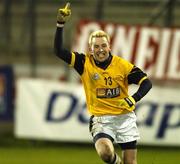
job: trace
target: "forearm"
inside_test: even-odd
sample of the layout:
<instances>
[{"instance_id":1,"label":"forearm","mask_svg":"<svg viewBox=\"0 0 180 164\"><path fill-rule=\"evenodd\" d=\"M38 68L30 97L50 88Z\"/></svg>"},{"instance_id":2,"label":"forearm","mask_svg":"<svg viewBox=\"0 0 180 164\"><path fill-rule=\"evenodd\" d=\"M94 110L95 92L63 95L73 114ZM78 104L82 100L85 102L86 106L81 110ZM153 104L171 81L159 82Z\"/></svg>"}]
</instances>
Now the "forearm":
<instances>
[{"instance_id":1,"label":"forearm","mask_svg":"<svg viewBox=\"0 0 180 164\"><path fill-rule=\"evenodd\" d=\"M132 97L134 98L136 102L137 102L147 94L152 87L152 84L150 80L149 79L145 79L140 85L136 93L134 93Z\"/></svg>"},{"instance_id":2,"label":"forearm","mask_svg":"<svg viewBox=\"0 0 180 164\"><path fill-rule=\"evenodd\" d=\"M54 46L54 48L56 56L57 56L69 64L71 63L71 53L70 51L63 48L63 27L57 27L55 35Z\"/></svg>"}]
</instances>

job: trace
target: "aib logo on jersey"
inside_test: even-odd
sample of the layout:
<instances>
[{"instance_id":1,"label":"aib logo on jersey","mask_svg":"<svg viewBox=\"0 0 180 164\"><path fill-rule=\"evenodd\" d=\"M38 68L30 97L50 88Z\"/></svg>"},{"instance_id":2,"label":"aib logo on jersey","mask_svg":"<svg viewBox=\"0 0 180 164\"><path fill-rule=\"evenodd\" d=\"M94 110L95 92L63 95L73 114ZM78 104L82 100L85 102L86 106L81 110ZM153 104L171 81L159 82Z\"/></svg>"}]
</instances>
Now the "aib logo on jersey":
<instances>
[{"instance_id":1,"label":"aib logo on jersey","mask_svg":"<svg viewBox=\"0 0 180 164\"><path fill-rule=\"evenodd\" d=\"M97 88L96 90L96 94L97 98L112 98L120 96L120 87L119 86L115 88Z\"/></svg>"}]
</instances>

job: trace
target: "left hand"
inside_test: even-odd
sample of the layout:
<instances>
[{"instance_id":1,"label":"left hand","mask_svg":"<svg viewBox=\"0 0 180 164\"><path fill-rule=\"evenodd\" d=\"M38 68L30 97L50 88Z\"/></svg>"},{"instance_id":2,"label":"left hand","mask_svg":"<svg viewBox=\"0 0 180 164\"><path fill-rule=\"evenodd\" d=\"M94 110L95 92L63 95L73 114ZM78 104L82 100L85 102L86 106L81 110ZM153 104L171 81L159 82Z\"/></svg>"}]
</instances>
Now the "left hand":
<instances>
[{"instance_id":1,"label":"left hand","mask_svg":"<svg viewBox=\"0 0 180 164\"><path fill-rule=\"evenodd\" d=\"M120 100L119 105L121 107L125 108L129 111L131 112L132 111L136 108L135 107L136 102L132 96L128 96L130 97L127 97L123 99Z\"/></svg>"}]
</instances>

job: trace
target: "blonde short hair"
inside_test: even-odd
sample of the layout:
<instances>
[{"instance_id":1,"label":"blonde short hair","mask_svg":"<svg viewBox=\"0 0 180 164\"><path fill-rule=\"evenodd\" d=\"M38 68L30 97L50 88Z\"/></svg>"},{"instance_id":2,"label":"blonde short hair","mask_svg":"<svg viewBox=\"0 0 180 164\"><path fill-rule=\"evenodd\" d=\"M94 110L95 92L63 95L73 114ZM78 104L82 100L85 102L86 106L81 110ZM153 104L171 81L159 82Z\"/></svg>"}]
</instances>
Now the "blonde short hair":
<instances>
[{"instance_id":1,"label":"blonde short hair","mask_svg":"<svg viewBox=\"0 0 180 164\"><path fill-rule=\"evenodd\" d=\"M108 34L102 30L98 30L93 32L92 32L89 37L89 41L88 42L90 46L92 42L92 40L93 38L98 37L105 37L110 44L110 39Z\"/></svg>"}]
</instances>

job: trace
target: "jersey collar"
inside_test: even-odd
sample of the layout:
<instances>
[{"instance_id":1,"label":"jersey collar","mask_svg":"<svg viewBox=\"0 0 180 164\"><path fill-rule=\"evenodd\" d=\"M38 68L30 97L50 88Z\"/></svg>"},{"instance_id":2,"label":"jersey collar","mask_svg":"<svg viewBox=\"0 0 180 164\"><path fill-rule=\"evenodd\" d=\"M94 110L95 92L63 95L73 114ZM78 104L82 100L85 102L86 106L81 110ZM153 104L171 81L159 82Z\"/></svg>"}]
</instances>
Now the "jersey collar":
<instances>
[{"instance_id":1,"label":"jersey collar","mask_svg":"<svg viewBox=\"0 0 180 164\"><path fill-rule=\"evenodd\" d=\"M112 60L113 57L111 53L109 53L109 57L105 60L106 61L100 62L94 59L95 64L96 66L101 68L105 70L110 64Z\"/></svg>"}]
</instances>

